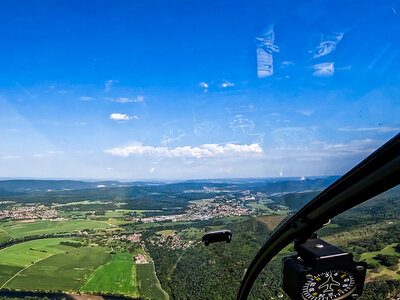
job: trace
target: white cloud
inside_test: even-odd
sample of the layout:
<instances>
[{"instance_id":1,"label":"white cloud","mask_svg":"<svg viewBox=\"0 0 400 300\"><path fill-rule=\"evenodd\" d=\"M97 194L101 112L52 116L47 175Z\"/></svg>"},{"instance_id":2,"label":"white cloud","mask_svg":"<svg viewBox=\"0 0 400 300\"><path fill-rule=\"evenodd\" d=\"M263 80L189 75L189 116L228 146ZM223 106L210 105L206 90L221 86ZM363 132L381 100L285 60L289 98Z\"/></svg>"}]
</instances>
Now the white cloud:
<instances>
[{"instance_id":1,"label":"white cloud","mask_svg":"<svg viewBox=\"0 0 400 300\"><path fill-rule=\"evenodd\" d=\"M43 153L39 153L32 155L36 158L41 158L48 157L54 155L59 155L64 154L64 151L58 150L54 150L56 151L48 151Z\"/></svg>"},{"instance_id":2,"label":"white cloud","mask_svg":"<svg viewBox=\"0 0 400 300\"><path fill-rule=\"evenodd\" d=\"M4 160L17 160L21 158L21 156L17 155L7 155L0 157Z\"/></svg>"},{"instance_id":3,"label":"white cloud","mask_svg":"<svg viewBox=\"0 0 400 300\"><path fill-rule=\"evenodd\" d=\"M113 84L118 82L118 80L107 80L105 83L105 92L109 92L111 89Z\"/></svg>"},{"instance_id":4,"label":"white cloud","mask_svg":"<svg viewBox=\"0 0 400 300\"><path fill-rule=\"evenodd\" d=\"M212 144L205 144L198 147L194 147L188 146L172 148L137 145L122 147L118 147L106 150L105 152L116 156L127 157L131 155L146 155L159 157L180 158L198 158L213 157L236 156L244 155L245 156L257 154L263 154L263 149L257 143L249 145L244 145L228 144L224 145Z\"/></svg>"},{"instance_id":5,"label":"white cloud","mask_svg":"<svg viewBox=\"0 0 400 300\"><path fill-rule=\"evenodd\" d=\"M83 96L82 96L79 98L83 101L90 101L94 99L93 97Z\"/></svg>"},{"instance_id":6,"label":"white cloud","mask_svg":"<svg viewBox=\"0 0 400 300\"><path fill-rule=\"evenodd\" d=\"M314 76L323 77L329 77L333 75L334 73L334 63L332 62L328 63L322 63L314 65L311 67L315 70L313 74Z\"/></svg>"},{"instance_id":7,"label":"white cloud","mask_svg":"<svg viewBox=\"0 0 400 300\"><path fill-rule=\"evenodd\" d=\"M258 78L262 78L267 77L273 75L273 52L279 52L279 48L274 44L275 40L274 25L272 24L263 31L259 37L256 37L257 45L257 70Z\"/></svg>"},{"instance_id":8,"label":"white cloud","mask_svg":"<svg viewBox=\"0 0 400 300\"><path fill-rule=\"evenodd\" d=\"M313 50L308 51L313 54L313 58L316 58L327 55L335 50L337 45L342 39L344 35L344 33L334 33L330 34L322 34L321 41L319 45Z\"/></svg>"},{"instance_id":9,"label":"white cloud","mask_svg":"<svg viewBox=\"0 0 400 300\"><path fill-rule=\"evenodd\" d=\"M235 84L231 82L227 81L226 81L222 83L221 86L222 87L224 88L229 87L233 87Z\"/></svg>"},{"instance_id":10,"label":"white cloud","mask_svg":"<svg viewBox=\"0 0 400 300\"><path fill-rule=\"evenodd\" d=\"M200 85L202 87L207 88L210 86L205 82L201 82Z\"/></svg>"},{"instance_id":11,"label":"white cloud","mask_svg":"<svg viewBox=\"0 0 400 300\"><path fill-rule=\"evenodd\" d=\"M129 103L142 102L144 101L144 97L142 96L138 96L135 98L120 97L116 98L107 98L104 100L120 103Z\"/></svg>"},{"instance_id":12,"label":"white cloud","mask_svg":"<svg viewBox=\"0 0 400 300\"><path fill-rule=\"evenodd\" d=\"M207 92L208 90L209 84L205 82L201 82L200 85L203 89L203 92Z\"/></svg>"},{"instance_id":13,"label":"white cloud","mask_svg":"<svg viewBox=\"0 0 400 300\"><path fill-rule=\"evenodd\" d=\"M127 121L132 119L132 117L126 114L117 113L113 113L111 114L110 115L110 119L119 121L124 120L122 121Z\"/></svg>"},{"instance_id":14,"label":"white cloud","mask_svg":"<svg viewBox=\"0 0 400 300\"><path fill-rule=\"evenodd\" d=\"M154 173L155 169L154 167L153 167L149 169L149 173Z\"/></svg>"},{"instance_id":15,"label":"white cloud","mask_svg":"<svg viewBox=\"0 0 400 300\"><path fill-rule=\"evenodd\" d=\"M387 127L383 126L381 127L370 127L352 128L340 128L337 130L341 131L354 132L359 132L374 131L383 133L388 132L398 132L400 131L400 127Z\"/></svg>"},{"instance_id":16,"label":"white cloud","mask_svg":"<svg viewBox=\"0 0 400 300\"><path fill-rule=\"evenodd\" d=\"M292 61L283 61L282 64L284 66L288 66L296 64Z\"/></svg>"}]
</instances>

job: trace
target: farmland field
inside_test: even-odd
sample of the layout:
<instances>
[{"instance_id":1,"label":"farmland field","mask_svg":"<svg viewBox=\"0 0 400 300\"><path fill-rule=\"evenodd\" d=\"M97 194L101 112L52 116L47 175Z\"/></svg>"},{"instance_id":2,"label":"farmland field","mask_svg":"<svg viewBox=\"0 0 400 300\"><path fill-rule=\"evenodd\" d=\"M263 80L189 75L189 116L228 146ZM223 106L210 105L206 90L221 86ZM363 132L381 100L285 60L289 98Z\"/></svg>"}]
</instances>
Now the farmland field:
<instances>
[{"instance_id":1,"label":"farmland field","mask_svg":"<svg viewBox=\"0 0 400 300\"><path fill-rule=\"evenodd\" d=\"M29 266L29 265L52 255L65 251L61 248L66 247L58 244L66 239L56 238L53 239L45 239L30 241L19 244L0 250L0 287L9 279L19 271L25 267Z\"/></svg>"},{"instance_id":2,"label":"farmland field","mask_svg":"<svg viewBox=\"0 0 400 300\"><path fill-rule=\"evenodd\" d=\"M156 232L156 233L163 236L167 236L171 235L175 233L175 230L169 229L165 230L163 230Z\"/></svg>"},{"instance_id":3,"label":"farmland field","mask_svg":"<svg viewBox=\"0 0 400 300\"><path fill-rule=\"evenodd\" d=\"M94 229L101 228L106 228L110 226L106 223L97 221L85 220L70 220L66 221L39 221L30 223L16 222L8 222L1 225L0 228L9 235L14 238L22 238L28 236L40 235L47 234L53 234L57 233L72 232L76 230Z\"/></svg>"},{"instance_id":4,"label":"farmland field","mask_svg":"<svg viewBox=\"0 0 400 300\"><path fill-rule=\"evenodd\" d=\"M111 261L101 266L92 273L81 289L82 292L95 292L106 293L121 294L131 296L138 296L138 291L136 287L136 266L133 262L132 256L128 254L114 254Z\"/></svg>"},{"instance_id":5,"label":"farmland field","mask_svg":"<svg viewBox=\"0 0 400 300\"><path fill-rule=\"evenodd\" d=\"M139 290L141 297L148 299L169 299L168 295L162 290L160 285L155 274L153 264L137 264L137 286Z\"/></svg>"},{"instance_id":6,"label":"farmland field","mask_svg":"<svg viewBox=\"0 0 400 300\"><path fill-rule=\"evenodd\" d=\"M269 231L273 231L285 218L287 216L283 215L269 215L265 216L262 216L257 218L257 220L258 220L264 224L265 224Z\"/></svg>"},{"instance_id":7,"label":"farmland field","mask_svg":"<svg viewBox=\"0 0 400 300\"><path fill-rule=\"evenodd\" d=\"M7 233L0 229L0 243L6 242L10 237Z\"/></svg>"},{"instance_id":8,"label":"farmland field","mask_svg":"<svg viewBox=\"0 0 400 300\"><path fill-rule=\"evenodd\" d=\"M111 257L106 248L100 247L85 247L75 248L69 247L68 251L51 256L40 261L24 270L12 280L5 285L6 288L22 289L27 290L50 290L75 291L79 289L93 271L111 259Z\"/></svg>"},{"instance_id":9,"label":"farmland field","mask_svg":"<svg viewBox=\"0 0 400 300\"><path fill-rule=\"evenodd\" d=\"M67 240L64 238L52 238L48 239L43 239L30 241L14 245L1 250L0 251L0 262L5 263L8 265L25 267L33 262L40 260L51 255L60 253L64 251L59 243Z\"/></svg>"}]
</instances>

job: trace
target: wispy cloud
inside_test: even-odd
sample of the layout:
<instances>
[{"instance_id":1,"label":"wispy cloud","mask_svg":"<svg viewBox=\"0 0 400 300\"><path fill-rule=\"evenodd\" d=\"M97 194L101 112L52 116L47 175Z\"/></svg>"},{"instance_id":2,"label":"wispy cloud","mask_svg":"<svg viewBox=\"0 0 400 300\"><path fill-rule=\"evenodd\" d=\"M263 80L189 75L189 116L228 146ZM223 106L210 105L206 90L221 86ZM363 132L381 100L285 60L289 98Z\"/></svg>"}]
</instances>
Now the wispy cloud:
<instances>
[{"instance_id":1,"label":"wispy cloud","mask_svg":"<svg viewBox=\"0 0 400 300\"><path fill-rule=\"evenodd\" d=\"M200 88L201 86L203 88L203 92L207 92L209 87L209 84L205 82L201 82L200 84Z\"/></svg>"},{"instance_id":2,"label":"wispy cloud","mask_svg":"<svg viewBox=\"0 0 400 300\"><path fill-rule=\"evenodd\" d=\"M364 156L373 152L379 145L376 140L368 139L362 140L354 140L343 143L334 144L323 141L316 141L308 143L306 146L283 146L266 149L264 152L264 158L268 160L277 160L293 158L299 161L305 161L320 160L344 157Z\"/></svg>"},{"instance_id":3,"label":"wispy cloud","mask_svg":"<svg viewBox=\"0 0 400 300\"><path fill-rule=\"evenodd\" d=\"M298 112L305 116L311 116L314 112L314 110L302 110Z\"/></svg>"},{"instance_id":4,"label":"wispy cloud","mask_svg":"<svg viewBox=\"0 0 400 300\"><path fill-rule=\"evenodd\" d=\"M330 34L322 34L320 44L314 49L309 51L312 55L313 53L313 58L316 58L327 55L335 50L337 45L342 39L344 35L344 33L332 33Z\"/></svg>"},{"instance_id":5,"label":"wispy cloud","mask_svg":"<svg viewBox=\"0 0 400 300\"><path fill-rule=\"evenodd\" d=\"M357 132L367 132L374 131L383 133L388 132L400 132L400 127L392 127L383 126L379 127L369 127L351 128L339 128L338 131Z\"/></svg>"},{"instance_id":6,"label":"wispy cloud","mask_svg":"<svg viewBox=\"0 0 400 300\"><path fill-rule=\"evenodd\" d=\"M206 158L213 157L236 156L244 156L248 157L248 155L262 154L263 150L258 144L244 145L228 144L224 145L214 144L205 144L198 147L194 147L188 146L172 148L164 147L158 147L138 145L123 147L118 147L107 150L105 152L116 156L127 157L133 155L146 155L159 157L176 158Z\"/></svg>"},{"instance_id":7,"label":"wispy cloud","mask_svg":"<svg viewBox=\"0 0 400 300\"><path fill-rule=\"evenodd\" d=\"M225 88L229 87L233 87L235 84L231 82L227 81L226 81L222 83L221 86L221 87Z\"/></svg>"},{"instance_id":8,"label":"wispy cloud","mask_svg":"<svg viewBox=\"0 0 400 300\"><path fill-rule=\"evenodd\" d=\"M374 66L382 57L391 45L391 43L387 43L389 44L386 44L374 58L368 67L368 69L370 69L374 67Z\"/></svg>"},{"instance_id":9,"label":"wispy cloud","mask_svg":"<svg viewBox=\"0 0 400 300\"><path fill-rule=\"evenodd\" d=\"M255 137L256 139L252 142L255 143L256 143L260 145L263 145L264 141L264 139L265 133L251 133L250 135Z\"/></svg>"},{"instance_id":10,"label":"wispy cloud","mask_svg":"<svg viewBox=\"0 0 400 300\"><path fill-rule=\"evenodd\" d=\"M322 63L314 65L311 67L315 70L313 74L314 76L323 77L329 77L333 75L335 70L334 69L334 63L332 62L328 63Z\"/></svg>"},{"instance_id":11,"label":"wispy cloud","mask_svg":"<svg viewBox=\"0 0 400 300\"><path fill-rule=\"evenodd\" d=\"M164 145L166 145L173 142L179 141L185 136L185 132L183 130L179 129L177 130L169 130L168 133L164 134L162 138L161 143Z\"/></svg>"},{"instance_id":12,"label":"wispy cloud","mask_svg":"<svg viewBox=\"0 0 400 300\"><path fill-rule=\"evenodd\" d=\"M10 128L8 129L4 129L4 131L9 132L17 133L22 131L21 130L16 128Z\"/></svg>"},{"instance_id":13,"label":"wispy cloud","mask_svg":"<svg viewBox=\"0 0 400 300\"><path fill-rule=\"evenodd\" d=\"M142 96L136 96L138 97L130 98L125 97L109 98L105 98L105 100L120 103L129 103L142 102L144 101L144 97Z\"/></svg>"},{"instance_id":14,"label":"wispy cloud","mask_svg":"<svg viewBox=\"0 0 400 300\"><path fill-rule=\"evenodd\" d=\"M37 153L33 155L36 158L42 158L51 156L56 155L60 155L64 154L64 151L58 150L50 150L52 151L48 151L41 153Z\"/></svg>"},{"instance_id":15,"label":"wispy cloud","mask_svg":"<svg viewBox=\"0 0 400 300\"><path fill-rule=\"evenodd\" d=\"M218 124L214 121L208 121L206 120L198 122L197 123L196 118L194 115L193 124L193 130L194 134L199 135L197 136L208 135L213 129L218 127Z\"/></svg>"},{"instance_id":16,"label":"wispy cloud","mask_svg":"<svg viewBox=\"0 0 400 300\"><path fill-rule=\"evenodd\" d=\"M117 113L113 113L111 114L110 114L109 118L113 120L122 121L126 121L130 120L134 118L134 119L138 119L138 117L136 116L130 116L126 114Z\"/></svg>"},{"instance_id":17,"label":"wispy cloud","mask_svg":"<svg viewBox=\"0 0 400 300\"><path fill-rule=\"evenodd\" d=\"M290 66L296 64L292 61L283 61L281 64L284 66Z\"/></svg>"},{"instance_id":18,"label":"wispy cloud","mask_svg":"<svg viewBox=\"0 0 400 300\"><path fill-rule=\"evenodd\" d=\"M93 97L83 96L82 97L81 95L80 100L85 101L90 101L94 99Z\"/></svg>"},{"instance_id":19,"label":"wispy cloud","mask_svg":"<svg viewBox=\"0 0 400 300\"><path fill-rule=\"evenodd\" d=\"M1 159L6 160L17 160L21 158L21 156L17 155L5 155L1 157Z\"/></svg>"},{"instance_id":20,"label":"wispy cloud","mask_svg":"<svg viewBox=\"0 0 400 300\"><path fill-rule=\"evenodd\" d=\"M273 75L273 52L279 52L278 46L274 45L275 39L274 24L269 26L261 33L259 37L256 37L257 45L256 43L257 49L257 72L258 78L262 78L267 77Z\"/></svg>"},{"instance_id":21,"label":"wispy cloud","mask_svg":"<svg viewBox=\"0 0 400 300\"><path fill-rule=\"evenodd\" d=\"M232 128L234 130L239 130L243 132L244 133L249 133L254 129L255 125L255 124L253 121L243 117L241 115L237 115L230 123L230 128Z\"/></svg>"},{"instance_id":22,"label":"wispy cloud","mask_svg":"<svg viewBox=\"0 0 400 300\"><path fill-rule=\"evenodd\" d=\"M73 125L76 126L86 126L87 124L87 122L74 122Z\"/></svg>"},{"instance_id":23,"label":"wispy cloud","mask_svg":"<svg viewBox=\"0 0 400 300\"><path fill-rule=\"evenodd\" d=\"M111 90L112 86L114 83L118 83L118 80L107 80L105 83L105 92L109 92Z\"/></svg>"}]
</instances>

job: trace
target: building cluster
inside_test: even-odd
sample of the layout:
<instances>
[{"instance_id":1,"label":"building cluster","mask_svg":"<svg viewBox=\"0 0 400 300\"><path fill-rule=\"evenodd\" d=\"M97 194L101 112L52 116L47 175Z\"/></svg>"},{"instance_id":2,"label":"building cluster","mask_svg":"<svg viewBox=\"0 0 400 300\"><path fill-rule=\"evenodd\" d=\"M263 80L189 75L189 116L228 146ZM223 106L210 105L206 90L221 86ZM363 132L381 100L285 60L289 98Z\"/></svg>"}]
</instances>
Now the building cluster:
<instances>
[{"instance_id":1,"label":"building cluster","mask_svg":"<svg viewBox=\"0 0 400 300\"><path fill-rule=\"evenodd\" d=\"M139 255L136 255L135 259L135 263L138 264L146 264L148 263L145 256L141 254L137 254Z\"/></svg>"},{"instance_id":2,"label":"building cluster","mask_svg":"<svg viewBox=\"0 0 400 300\"><path fill-rule=\"evenodd\" d=\"M141 238L142 234L138 233L133 233L135 234L128 234L118 235L114 235L113 238L115 240L127 240L132 242L136 242L139 243Z\"/></svg>"},{"instance_id":3,"label":"building cluster","mask_svg":"<svg viewBox=\"0 0 400 300\"><path fill-rule=\"evenodd\" d=\"M19 220L27 220L40 219L47 220L54 219L57 215L57 211L53 209L47 209L43 207L29 206L19 206L9 209L0 211L0 219Z\"/></svg>"},{"instance_id":4,"label":"building cluster","mask_svg":"<svg viewBox=\"0 0 400 300\"><path fill-rule=\"evenodd\" d=\"M188 206L189 208L185 215L186 215L185 220L207 220L213 218L219 218L226 217L247 215L252 212L246 207L242 205L237 201L231 200L227 200L230 202L213 202L202 204L192 204Z\"/></svg>"},{"instance_id":5,"label":"building cluster","mask_svg":"<svg viewBox=\"0 0 400 300\"><path fill-rule=\"evenodd\" d=\"M155 245L168 248L174 250L178 249L182 249L184 250L190 247L194 244L193 241L186 241L181 238L181 237L174 233L169 234L171 235L155 235L147 241L153 245Z\"/></svg>"},{"instance_id":6,"label":"building cluster","mask_svg":"<svg viewBox=\"0 0 400 300\"><path fill-rule=\"evenodd\" d=\"M147 223L155 222L172 221L172 222L181 221L207 220L209 219L226 217L247 215L251 213L251 210L243 205L241 201L232 199L228 200L224 199L219 196L214 197L216 198L207 199L200 203L192 204L188 205L188 210L184 214L174 215L170 215L154 216L140 219L142 222Z\"/></svg>"}]
</instances>

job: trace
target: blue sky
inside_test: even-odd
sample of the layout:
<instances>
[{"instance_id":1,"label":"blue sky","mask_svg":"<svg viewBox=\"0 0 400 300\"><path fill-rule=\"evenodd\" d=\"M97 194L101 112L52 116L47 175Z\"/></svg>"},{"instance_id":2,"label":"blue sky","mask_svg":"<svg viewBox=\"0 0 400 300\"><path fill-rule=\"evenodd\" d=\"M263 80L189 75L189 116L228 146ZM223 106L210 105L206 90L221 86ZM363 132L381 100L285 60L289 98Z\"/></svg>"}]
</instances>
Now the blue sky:
<instances>
[{"instance_id":1,"label":"blue sky","mask_svg":"<svg viewBox=\"0 0 400 300\"><path fill-rule=\"evenodd\" d=\"M400 131L400 1L248 1L13 1L3 5L0 15L0 155L0 177L115 179L166 179L299 176L342 174Z\"/></svg>"}]
</instances>

